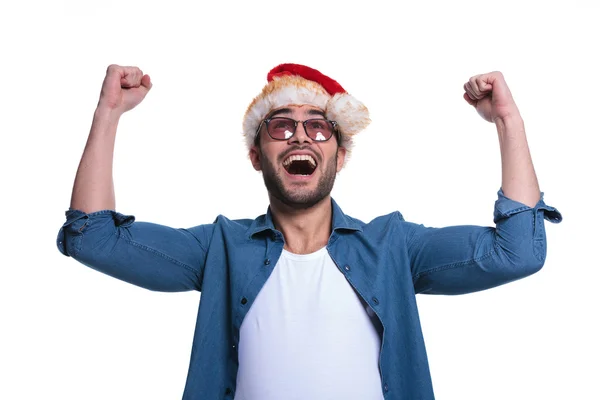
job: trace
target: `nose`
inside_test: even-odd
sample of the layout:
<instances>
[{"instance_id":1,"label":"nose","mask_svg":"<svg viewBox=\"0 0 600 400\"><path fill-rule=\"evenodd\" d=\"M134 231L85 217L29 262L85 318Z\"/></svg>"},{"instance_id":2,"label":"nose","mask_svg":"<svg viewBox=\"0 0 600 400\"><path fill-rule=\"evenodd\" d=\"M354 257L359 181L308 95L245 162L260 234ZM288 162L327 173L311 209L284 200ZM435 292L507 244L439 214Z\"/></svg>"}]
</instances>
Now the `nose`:
<instances>
[{"instance_id":1,"label":"nose","mask_svg":"<svg viewBox=\"0 0 600 400\"><path fill-rule=\"evenodd\" d=\"M295 133L288 141L289 144L294 143L302 144L303 143L312 141L310 137L307 135L306 131L302 122L298 122L296 127L296 131Z\"/></svg>"}]
</instances>

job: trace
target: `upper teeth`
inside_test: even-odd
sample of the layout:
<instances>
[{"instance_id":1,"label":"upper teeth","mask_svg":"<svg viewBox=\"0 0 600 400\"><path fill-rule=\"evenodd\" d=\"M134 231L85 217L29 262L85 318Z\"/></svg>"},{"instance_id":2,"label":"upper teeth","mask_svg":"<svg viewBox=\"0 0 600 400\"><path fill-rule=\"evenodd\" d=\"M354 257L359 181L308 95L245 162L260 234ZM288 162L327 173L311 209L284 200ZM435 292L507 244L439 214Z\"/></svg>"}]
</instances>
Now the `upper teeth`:
<instances>
[{"instance_id":1,"label":"upper teeth","mask_svg":"<svg viewBox=\"0 0 600 400\"><path fill-rule=\"evenodd\" d=\"M304 160L309 162L313 167L316 167L316 163L312 156L308 155L292 155L285 160L283 164L284 166L288 166L291 162L296 161L300 161Z\"/></svg>"}]
</instances>

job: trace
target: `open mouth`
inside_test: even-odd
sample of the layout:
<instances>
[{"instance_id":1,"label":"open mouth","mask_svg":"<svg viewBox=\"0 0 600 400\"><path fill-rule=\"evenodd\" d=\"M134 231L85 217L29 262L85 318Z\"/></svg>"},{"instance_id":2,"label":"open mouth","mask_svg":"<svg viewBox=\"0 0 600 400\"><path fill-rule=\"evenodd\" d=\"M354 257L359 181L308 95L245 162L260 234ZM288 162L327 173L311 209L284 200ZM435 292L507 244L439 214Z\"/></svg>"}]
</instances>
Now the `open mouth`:
<instances>
[{"instance_id":1,"label":"open mouth","mask_svg":"<svg viewBox=\"0 0 600 400\"><path fill-rule=\"evenodd\" d=\"M310 155L293 155L284 160L283 165L287 172L292 175L307 176L312 175L316 168L317 164L314 158Z\"/></svg>"}]
</instances>

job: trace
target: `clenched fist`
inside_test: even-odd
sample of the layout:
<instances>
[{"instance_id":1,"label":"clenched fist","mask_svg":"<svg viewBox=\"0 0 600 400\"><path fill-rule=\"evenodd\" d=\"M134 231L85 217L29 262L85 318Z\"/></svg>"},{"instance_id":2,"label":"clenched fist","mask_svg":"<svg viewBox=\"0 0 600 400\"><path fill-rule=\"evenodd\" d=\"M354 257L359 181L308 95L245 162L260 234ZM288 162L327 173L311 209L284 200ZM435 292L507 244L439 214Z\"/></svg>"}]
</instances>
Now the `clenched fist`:
<instances>
[{"instance_id":1,"label":"clenched fist","mask_svg":"<svg viewBox=\"0 0 600 400\"><path fill-rule=\"evenodd\" d=\"M144 75L142 71L136 67L114 65L110 65L107 69L106 75L102 86L98 108L105 108L122 113L131 110L143 100L151 88L152 84L149 75Z\"/></svg>"},{"instance_id":2,"label":"clenched fist","mask_svg":"<svg viewBox=\"0 0 600 400\"><path fill-rule=\"evenodd\" d=\"M489 122L494 122L498 119L504 120L510 117L520 117L518 109L502 73L497 71L476 75L470 78L468 82L464 84L464 88L465 92L463 96L466 101L471 105L475 107L480 116Z\"/></svg>"}]
</instances>

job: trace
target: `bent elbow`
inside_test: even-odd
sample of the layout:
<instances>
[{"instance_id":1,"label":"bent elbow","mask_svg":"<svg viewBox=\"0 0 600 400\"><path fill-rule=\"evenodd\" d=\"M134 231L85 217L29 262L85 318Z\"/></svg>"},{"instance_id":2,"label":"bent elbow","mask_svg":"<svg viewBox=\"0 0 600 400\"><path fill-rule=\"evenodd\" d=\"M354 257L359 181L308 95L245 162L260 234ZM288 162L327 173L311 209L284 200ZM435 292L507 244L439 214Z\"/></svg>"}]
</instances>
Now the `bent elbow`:
<instances>
[{"instance_id":1,"label":"bent elbow","mask_svg":"<svg viewBox=\"0 0 600 400\"><path fill-rule=\"evenodd\" d=\"M515 278L518 279L523 278L534 274L540 271L544 265L544 261L540 261L536 259L535 261L530 260L525 263L518 269L519 273L517 277Z\"/></svg>"},{"instance_id":2,"label":"bent elbow","mask_svg":"<svg viewBox=\"0 0 600 400\"><path fill-rule=\"evenodd\" d=\"M497 250L501 253L499 255L500 260L503 260L504 268L501 268L503 274L508 275L509 281L521 279L539 272L542 268L545 262L545 243L538 243L544 249L538 248L536 252L536 245L530 246L521 246L516 252L512 252L504 250Z\"/></svg>"}]
</instances>

